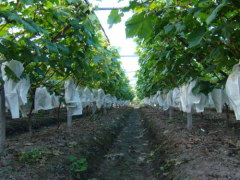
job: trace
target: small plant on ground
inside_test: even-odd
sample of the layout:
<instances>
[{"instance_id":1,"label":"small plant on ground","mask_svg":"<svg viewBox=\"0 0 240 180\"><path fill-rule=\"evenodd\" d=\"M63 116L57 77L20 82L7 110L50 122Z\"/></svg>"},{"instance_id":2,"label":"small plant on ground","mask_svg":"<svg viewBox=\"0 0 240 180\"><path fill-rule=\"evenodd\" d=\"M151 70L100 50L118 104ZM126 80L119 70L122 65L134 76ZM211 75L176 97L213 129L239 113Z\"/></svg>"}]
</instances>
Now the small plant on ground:
<instances>
[{"instance_id":1,"label":"small plant on ground","mask_svg":"<svg viewBox=\"0 0 240 180\"><path fill-rule=\"evenodd\" d=\"M46 152L49 150L46 148L42 148L38 149L33 149L22 151L18 153L18 158L17 160L22 163L32 163L39 162L42 158L43 160L44 154L44 152Z\"/></svg>"},{"instance_id":2,"label":"small plant on ground","mask_svg":"<svg viewBox=\"0 0 240 180\"><path fill-rule=\"evenodd\" d=\"M68 159L71 163L70 166L70 170L75 173L78 173L86 171L88 168L88 164L86 158L78 158L75 156L69 156Z\"/></svg>"},{"instance_id":3,"label":"small plant on ground","mask_svg":"<svg viewBox=\"0 0 240 180\"><path fill-rule=\"evenodd\" d=\"M185 163L183 161L176 159L170 159L166 161L163 166L160 167L160 170L165 171L169 171L170 169L174 169L172 168L178 166L183 163Z\"/></svg>"},{"instance_id":4,"label":"small plant on ground","mask_svg":"<svg viewBox=\"0 0 240 180\"><path fill-rule=\"evenodd\" d=\"M173 123L175 121L172 119L168 119L167 122L169 123Z\"/></svg>"}]
</instances>

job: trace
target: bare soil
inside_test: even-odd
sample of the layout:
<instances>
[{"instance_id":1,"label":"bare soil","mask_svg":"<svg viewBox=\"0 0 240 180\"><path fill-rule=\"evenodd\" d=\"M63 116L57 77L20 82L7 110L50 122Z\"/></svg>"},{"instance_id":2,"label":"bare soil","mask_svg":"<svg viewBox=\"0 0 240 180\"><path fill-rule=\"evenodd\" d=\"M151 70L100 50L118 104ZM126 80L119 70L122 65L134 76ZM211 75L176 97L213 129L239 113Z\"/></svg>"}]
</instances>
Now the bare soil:
<instances>
[{"instance_id":1,"label":"bare soil","mask_svg":"<svg viewBox=\"0 0 240 180\"><path fill-rule=\"evenodd\" d=\"M0 179L3 180L59 180L88 179L89 174L97 170L101 159L108 150L120 131L125 126L126 122L125 119L132 110L131 108L126 107L124 108L117 108L110 111L105 115L96 115L96 117L84 117L77 119L73 122L73 127L71 131L67 130L65 122L59 126L54 126L42 129L31 136L27 133L13 137L9 137L7 140L6 154L0 156ZM81 161L86 159L87 163L87 170L81 170L82 166Z\"/></svg>"},{"instance_id":2,"label":"bare soil","mask_svg":"<svg viewBox=\"0 0 240 180\"><path fill-rule=\"evenodd\" d=\"M240 134L239 123L235 121L232 111L229 115L230 117L229 123L226 123L226 114L217 114L214 109L208 109L202 114L193 113L193 130L189 132L186 128L186 114L175 109L171 120L168 113L160 110L154 107L143 107L139 108L125 107L110 110L105 115L100 113L93 116L89 116L77 117L73 123L73 127L71 131L67 130L65 122L59 125L53 125L39 129L30 137L28 133L22 134L18 129L14 136L9 136L7 140L6 154L0 155L0 180L73 180L77 179L88 180L154 180L158 179L165 180L240 180ZM66 118L64 113L61 118ZM42 119L46 120L46 114Z\"/></svg>"},{"instance_id":3,"label":"bare soil","mask_svg":"<svg viewBox=\"0 0 240 180\"><path fill-rule=\"evenodd\" d=\"M155 172L159 179L169 180L167 179L192 180L208 180L212 179L221 180L240 180L240 173L239 169L240 165L240 153L239 128L239 123L235 122L233 126L226 128L226 118L225 114L219 114L211 109L209 109L201 115L195 113L193 116L193 124L194 128L191 132L186 129L186 115L183 113L176 110L175 109L173 118L169 119L168 113L152 107L141 107L142 116L146 125L151 132L153 138L151 143L154 143L155 147L153 158L155 163ZM230 118L234 118L232 113Z\"/></svg>"},{"instance_id":4,"label":"bare soil","mask_svg":"<svg viewBox=\"0 0 240 180\"><path fill-rule=\"evenodd\" d=\"M110 150L105 156L105 160L101 165L98 171L96 174L95 178L99 180L153 180L154 178L153 173L153 169L151 161L149 159L149 155L151 151L150 148L148 137L146 133L145 129L140 121L141 120L139 112L139 109L135 109L130 115L127 121L127 124L118 137Z\"/></svg>"}]
</instances>

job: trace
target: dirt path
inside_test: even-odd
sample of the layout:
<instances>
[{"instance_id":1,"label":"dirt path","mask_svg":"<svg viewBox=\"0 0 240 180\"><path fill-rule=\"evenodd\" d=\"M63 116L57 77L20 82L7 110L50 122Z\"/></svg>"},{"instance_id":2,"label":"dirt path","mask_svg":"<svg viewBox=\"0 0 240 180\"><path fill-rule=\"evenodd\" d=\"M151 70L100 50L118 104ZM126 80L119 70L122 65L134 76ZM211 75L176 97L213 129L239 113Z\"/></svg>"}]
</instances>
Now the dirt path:
<instances>
[{"instance_id":1,"label":"dirt path","mask_svg":"<svg viewBox=\"0 0 240 180\"><path fill-rule=\"evenodd\" d=\"M135 109L129 117L127 126L121 132L113 146L105 157L105 159L96 175L96 180L154 180L153 175L151 167L151 162L149 162L147 157L149 156L150 151L149 147L149 143L146 136L144 132L144 128L140 121L139 109Z\"/></svg>"}]
</instances>

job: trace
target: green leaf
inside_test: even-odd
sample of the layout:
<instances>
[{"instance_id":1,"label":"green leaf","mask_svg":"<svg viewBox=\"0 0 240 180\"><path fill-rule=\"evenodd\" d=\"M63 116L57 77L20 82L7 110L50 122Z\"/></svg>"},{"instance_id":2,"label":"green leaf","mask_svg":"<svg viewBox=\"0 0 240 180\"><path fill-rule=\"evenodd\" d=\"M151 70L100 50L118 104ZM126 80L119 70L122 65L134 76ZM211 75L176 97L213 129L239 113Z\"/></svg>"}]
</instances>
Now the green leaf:
<instances>
[{"instance_id":1,"label":"green leaf","mask_svg":"<svg viewBox=\"0 0 240 180\"><path fill-rule=\"evenodd\" d=\"M23 4L29 5L33 4L33 0L20 0L20 2L25 3Z\"/></svg>"},{"instance_id":2,"label":"green leaf","mask_svg":"<svg viewBox=\"0 0 240 180\"><path fill-rule=\"evenodd\" d=\"M204 35L206 30L205 29L204 27L201 27L195 30L188 36L187 40L189 44L189 48L191 48L198 45L201 41Z\"/></svg>"},{"instance_id":3,"label":"green leaf","mask_svg":"<svg viewBox=\"0 0 240 180\"><path fill-rule=\"evenodd\" d=\"M69 48L61 44L57 44L57 49L59 49L59 51L60 51L64 54L69 54Z\"/></svg>"},{"instance_id":4,"label":"green leaf","mask_svg":"<svg viewBox=\"0 0 240 180\"><path fill-rule=\"evenodd\" d=\"M93 22L97 20L98 22L98 19L96 15L94 14L89 14L88 16L91 21Z\"/></svg>"},{"instance_id":5,"label":"green leaf","mask_svg":"<svg viewBox=\"0 0 240 180\"><path fill-rule=\"evenodd\" d=\"M76 161L77 159L77 157L75 156L70 155L69 157L68 155L68 160L71 161Z\"/></svg>"},{"instance_id":6,"label":"green leaf","mask_svg":"<svg viewBox=\"0 0 240 180\"><path fill-rule=\"evenodd\" d=\"M78 163L83 163L87 162L86 158L80 158L78 161Z\"/></svg>"},{"instance_id":7,"label":"green leaf","mask_svg":"<svg viewBox=\"0 0 240 180\"><path fill-rule=\"evenodd\" d=\"M200 0L199 3L205 3L211 1L209 0Z\"/></svg>"},{"instance_id":8,"label":"green leaf","mask_svg":"<svg viewBox=\"0 0 240 180\"><path fill-rule=\"evenodd\" d=\"M124 15L122 14L123 13L119 14L119 10L112 10L109 16L108 15L108 20L107 21L110 26L108 27L110 28L114 25L112 24L116 24L120 22L121 22L121 17Z\"/></svg>"},{"instance_id":9,"label":"green leaf","mask_svg":"<svg viewBox=\"0 0 240 180\"><path fill-rule=\"evenodd\" d=\"M179 22L175 24L175 27L178 32L180 32L184 30L186 28L185 25L180 22Z\"/></svg>"},{"instance_id":10,"label":"green leaf","mask_svg":"<svg viewBox=\"0 0 240 180\"><path fill-rule=\"evenodd\" d=\"M20 80L14 72L6 65L4 71L5 69L6 74L8 78L13 80L14 82L18 82Z\"/></svg>"},{"instance_id":11,"label":"green leaf","mask_svg":"<svg viewBox=\"0 0 240 180\"><path fill-rule=\"evenodd\" d=\"M80 0L67 0L67 2L71 4L72 3L76 3Z\"/></svg>"},{"instance_id":12,"label":"green leaf","mask_svg":"<svg viewBox=\"0 0 240 180\"><path fill-rule=\"evenodd\" d=\"M210 57L213 59L218 59L225 58L224 50L220 45L219 47L213 48L211 52L210 53Z\"/></svg>"},{"instance_id":13,"label":"green leaf","mask_svg":"<svg viewBox=\"0 0 240 180\"><path fill-rule=\"evenodd\" d=\"M129 5L128 7L124 7L122 10L122 12L126 12L137 7L138 6L139 6L138 2L136 1L131 1L130 0Z\"/></svg>"},{"instance_id":14,"label":"green leaf","mask_svg":"<svg viewBox=\"0 0 240 180\"><path fill-rule=\"evenodd\" d=\"M205 69L204 73L212 73L216 68L216 66L215 65L211 65L209 66Z\"/></svg>"},{"instance_id":15,"label":"green leaf","mask_svg":"<svg viewBox=\"0 0 240 180\"><path fill-rule=\"evenodd\" d=\"M126 22L126 36L128 37L132 37L137 36L140 38L148 39L154 32L154 28L157 18L156 16L151 14L147 14L144 12L143 12L139 14L134 14L131 19Z\"/></svg>"},{"instance_id":16,"label":"green leaf","mask_svg":"<svg viewBox=\"0 0 240 180\"><path fill-rule=\"evenodd\" d=\"M0 37L2 37L8 33L8 30L4 30L0 31Z\"/></svg>"},{"instance_id":17,"label":"green leaf","mask_svg":"<svg viewBox=\"0 0 240 180\"><path fill-rule=\"evenodd\" d=\"M21 19L21 22L25 28L29 31L33 33L36 33L37 31L32 25L25 21Z\"/></svg>"},{"instance_id":18,"label":"green leaf","mask_svg":"<svg viewBox=\"0 0 240 180\"><path fill-rule=\"evenodd\" d=\"M27 39L24 39L26 43L27 41L27 44L33 47L34 47L34 48L38 55L39 57L41 54L41 48L32 41L31 40L26 38Z\"/></svg>"},{"instance_id":19,"label":"green leaf","mask_svg":"<svg viewBox=\"0 0 240 180\"><path fill-rule=\"evenodd\" d=\"M192 93L194 94L205 93L203 94L208 95L208 93L212 91L214 87L213 84L208 81L198 81L195 86L192 90Z\"/></svg>"},{"instance_id":20,"label":"green leaf","mask_svg":"<svg viewBox=\"0 0 240 180\"><path fill-rule=\"evenodd\" d=\"M221 29L222 33L225 38L229 39L234 31L234 28L235 24L227 23L229 24L226 24L222 26L218 27Z\"/></svg>"},{"instance_id":21,"label":"green leaf","mask_svg":"<svg viewBox=\"0 0 240 180\"><path fill-rule=\"evenodd\" d=\"M96 65L100 63L99 62L103 59L104 59L104 56L102 55L96 55L98 56L94 56L93 59L93 60Z\"/></svg>"},{"instance_id":22,"label":"green leaf","mask_svg":"<svg viewBox=\"0 0 240 180\"><path fill-rule=\"evenodd\" d=\"M224 1L223 3L217 6L212 12L210 16L206 19L206 23L209 25L217 16L218 12L226 5Z\"/></svg>"},{"instance_id":23,"label":"green leaf","mask_svg":"<svg viewBox=\"0 0 240 180\"><path fill-rule=\"evenodd\" d=\"M96 42L94 38L89 38L87 41L89 45L96 46Z\"/></svg>"},{"instance_id":24,"label":"green leaf","mask_svg":"<svg viewBox=\"0 0 240 180\"><path fill-rule=\"evenodd\" d=\"M24 27L24 28L33 33L37 32L37 31L31 24L19 17L16 13L8 11L0 11L0 15L6 17L8 20L18 22L16 23L21 23Z\"/></svg>"},{"instance_id":25,"label":"green leaf","mask_svg":"<svg viewBox=\"0 0 240 180\"><path fill-rule=\"evenodd\" d=\"M57 48L56 44L50 42L46 42L46 47L48 48L49 52L58 52L58 48Z\"/></svg>"},{"instance_id":26,"label":"green leaf","mask_svg":"<svg viewBox=\"0 0 240 180\"><path fill-rule=\"evenodd\" d=\"M21 18L17 14L14 13L11 13L10 11L6 11L4 12L5 15L8 15L9 14L9 16L8 17L9 20L13 20L17 22L20 22L21 21ZM9 13L10 13L10 14Z\"/></svg>"},{"instance_id":27,"label":"green leaf","mask_svg":"<svg viewBox=\"0 0 240 180\"><path fill-rule=\"evenodd\" d=\"M166 5L168 6L172 4L173 2L173 0L166 0Z\"/></svg>"},{"instance_id":28,"label":"green leaf","mask_svg":"<svg viewBox=\"0 0 240 180\"><path fill-rule=\"evenodd\" d=\"M77 34L78 40L81 41L84 39L83 35L79 34Z\"/></svg>"},{"instance_id":29,"label":"green leaf","mask_svg":"<svg viewBox=\"0 0 240 180\"><path fill-rule=\"evenodd\" d=\"M169 24L165 26L164 25L164 29L166 33L168 33L174 29L174 25L170 24Z\"/></svg>"},{"instance_id":30,"label":"green leaf","mask_svg":"<svg viewBox=\"0 0 240 180\"><path fill-rule=\"evenodd\" d=\"M30 24L33 28L39 32L44 33L42 34L46 35L49 33L44 29L42 28L38 25L32 21L31 23L30 21Z\"/></svg>"}]
</instances>

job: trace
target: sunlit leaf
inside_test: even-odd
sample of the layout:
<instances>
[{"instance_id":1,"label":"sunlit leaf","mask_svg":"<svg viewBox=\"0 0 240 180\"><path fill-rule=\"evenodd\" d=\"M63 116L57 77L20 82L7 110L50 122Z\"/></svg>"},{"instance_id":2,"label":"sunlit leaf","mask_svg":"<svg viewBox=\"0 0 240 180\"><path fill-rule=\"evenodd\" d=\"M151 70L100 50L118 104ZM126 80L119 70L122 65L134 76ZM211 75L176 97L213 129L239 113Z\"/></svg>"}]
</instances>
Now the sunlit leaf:
<instances>
[{"instance_id":1,"label":"sunlit leaf","mask_svg":"<svg viewBox=\"0 0 240 180\"><path fill-rule=\"evenodd\" d=\"M132 18L127 21L126 24L126 36L128 37L132 37L137 36L140 38L146 38L146 39L150 37L154 32L154 28L157 18L155 15L147 15L144 13L139 13L141 14L136 14L132 16Z\"/></svg>"},{"instance_id":2,"label":"sunlit leaf","mask_svg":"<svg viewBox=\"0 0 240 180\"><path fill-rule=\"evenodd\" d=\"M110 26L109 25L110 29L113 25L113 24L117 24L117 23L121 22L121 17L124 15L121 13L119 13L119 10L112 10L108 17L108 21L107 21Z\"/></svg>"}]
</instances>

